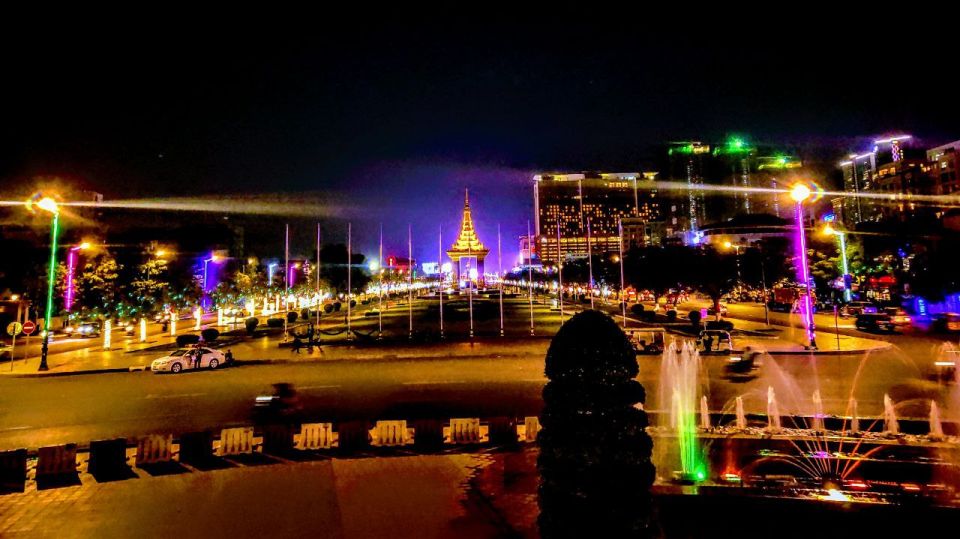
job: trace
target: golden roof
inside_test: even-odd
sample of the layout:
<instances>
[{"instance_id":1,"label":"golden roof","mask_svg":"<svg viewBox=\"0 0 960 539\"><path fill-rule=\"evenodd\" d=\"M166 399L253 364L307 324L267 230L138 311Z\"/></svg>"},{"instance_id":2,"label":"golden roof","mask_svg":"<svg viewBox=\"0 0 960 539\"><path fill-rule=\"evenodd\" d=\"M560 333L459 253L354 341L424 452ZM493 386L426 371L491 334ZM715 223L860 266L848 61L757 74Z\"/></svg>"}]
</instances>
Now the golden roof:
<instances>
[{"instance_id":1,"label":"golden roof","mask_svg":"<svg viewBox=\"0 0 960 539\"><path fill-rule=\"evenodd\" d=\"M447 252L450 257L468 255L482 257L489 253L489 249L486 248L479 239L473 224L470 206L469 205L469 194L467 189L465 195L465 202L461 227L460 232L456 241Z\"/></svg>"}]
</instances>

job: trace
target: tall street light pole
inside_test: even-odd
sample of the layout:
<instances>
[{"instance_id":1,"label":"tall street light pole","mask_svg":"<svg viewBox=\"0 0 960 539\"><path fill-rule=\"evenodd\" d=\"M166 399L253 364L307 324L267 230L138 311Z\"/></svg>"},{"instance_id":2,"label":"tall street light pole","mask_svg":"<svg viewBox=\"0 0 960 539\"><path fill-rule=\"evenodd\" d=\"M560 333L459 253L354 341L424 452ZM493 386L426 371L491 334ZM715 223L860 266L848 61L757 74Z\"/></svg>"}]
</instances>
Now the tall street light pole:
<instances>
[{"instance_id":1,"label":"tall street light pole","mask_svg":"<svg viewBox=\"0 0 960 539\"><path fill-rule=\"evenodd\" d=\"M803 204L812 194L810 188L803 184L797 184L791 190L790 195L796 204L795 213L796 217L797 237L801 270L801 277L805 291L803 298L802 314L806 322L806 326L809 339L809 347L813 350L817 349L815 337L815 329L808 262L807 259Z\"/></svg>"},{"instance_id":2,"label":"tall street light pole","mask_svg":"<svg viewBox=\"0 0 960 539\"><path fill-rule=\"evenodd\" d=\"M59 208L55 200L49 197L43 197L38 200L28 200L26 204L28 210L33 211L34 206L51 214L51 246L48 272L47 295L44 322L40 364L37 370L42 371L48 370L47 360L52 316L54 283L55 279L57 240L59 232Z\"/></svg>"},{"instance_id":3,"label":"tall street light pole","mask_svg":"<svg viewBox=\"0 0 960 539\"><path fill-rule=\"evenodd\" d=\"M87 241L80 244L69 248L67 260L66 288L64 294L64 307L67 314L71 311L74 300L74 277L78 251L87 249L91 246Z\"/></svg>"},{"instance_id":4,"label":"tall street light pole","mask_svg":"<svg viewBox=\"0 0 960 539\"><path fill-rule=\"evenodd\" d=\"M835 229L828 223L823 229L824 234L837 236L839 240L839 247L841 256L842 270L843 274L842 276L844 287L843 291L844 301L848 303L851 301L851 292L847 284L847 276L849 273L848 260L846 250L846 243L845 239L846 233Z\"/></svg>"}]
</instances>

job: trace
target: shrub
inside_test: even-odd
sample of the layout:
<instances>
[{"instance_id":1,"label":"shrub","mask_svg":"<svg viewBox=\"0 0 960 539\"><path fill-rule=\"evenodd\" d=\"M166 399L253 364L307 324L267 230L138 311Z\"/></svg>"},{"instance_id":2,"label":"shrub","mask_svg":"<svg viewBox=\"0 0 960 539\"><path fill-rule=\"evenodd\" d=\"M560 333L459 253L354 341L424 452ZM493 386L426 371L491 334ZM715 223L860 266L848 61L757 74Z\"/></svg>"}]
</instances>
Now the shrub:
<instances>
[{"instance_id":1,"label":"shrub","mask_svg":"<svg viewBox=\"0 0 960 539\"><path fill-rule=\"evenodd\" d=\"M292 323L296 321L298 317L298 313L294 312L288 312L286 315L287 321L288 323Z\"/></svg>"},{"instance_id":2,"label":"shrub","mask_svg":"<svg viewBox=\"0 0 960 539\"><path fill-rule=\"evenodd\" d=\"M201 337L204 342L210 342L214 341L218 338L220 334L219 330L212 328L206 328L201 331Z\"/></svg>"},{"instance_id":3,"label":"shrub","mask_svg":"<svg viewBox=\"0 0 960 539\"><path fill-rule=\"evenodd\" d=\"M338 312L340 311L342 306L340 302L334 302L333 305L333 310Z\"/></svg>"},{"instance_id":4,"label":"shrub","mask_svg":"<svg viewBox=\"0 0 960 539\"><path fill-rule=\"evenodd\" d=\"M651 461L652 441L646 430L647 414L633 405L645 401L645 389L634 379L639 371L634 349L624 333L610 317L600 312L587 310L574 316L560 328L547 351L545 372L549 380L543 391L544 407L541 418L543 429L538 436L540 451L538 462L540 477L538 525L541 537L651 537L651 488L655 474Z\"/></svg>"},{"instance_id":5,"label":"shrub","mask_svg":"<svg viewBox=\"0 0 960 539\"><path fill-rule=\"evenodd\" d=\"M333 312L334 308L333 304L325 304L323 309L325 313L329 314Z\"/></svg>"},{"instance_id":6,"label":"shrub","mask_svg":"<svg viewBox=\"0 0 960 539\"><path fill-rule=\"evenodd\" d=\"M701 321L702 316L700 310L694 310L689 312L688 316L693 326L699 326Z\"/></svg>"},{"instance_id":7,"label":"shrub","mask_svg":"<svg viewBox=\"0 0 960 539\"><path fill-rule=\"evenodd\" d=\"M713 330L732 331L735 325L731 322L726 320L717 321L712 319L711 321L707 321L705 327L709 330Z\"/></svg>"},{"instance_id":8,"label":"shrub","mask_svg":"<svg viewBox=\"0 0 960 539\"><path fill-rule=\"evenodd\" d=\"M308 308L303 308L300 312L300 318L305 319L309 319L310 317L310 312Z\"/></svg>"},{"instance_id":9,"label":"shrub","mask_svg":"<svg viewBox=\"0 0 960 539\"><path fill-rule=\"evenodd\" d=\"M255 330L259 323L258 318L254 317L250 317L245 320L245 325L246 333L251 336L254 334Z\"/></svg>"},{"instance_id":10,"label":"shrub","mask_svg":"<svg viewBox=\"0 0 960 539\"><path fill-rule=\"evenodd\" d=\"M641 317L639 316L643 316L644 311L644 307L643 305L638 303L630 307L630 312L636 316Z\"/></svg>"},{"instance_id":11,"label":"shrub","mask_svg":"<svg viewBox=\"0 0 960 539\"><path fill-rule=\"evenodd\" d=\"M196 344L200 342L200 336L195 334L184 334L176 336L176 343L178 347L183 347Z\"/></svg>"},{"instance_id":12,"label":"shrub","mask_svg":"<svg viewBox=\"0 0 960 539\"><path fill-rule=\"evenodd\" d=\"M267 321L267 326L273 328L283 327L284 323L283 318L269 318Z\"/></svg>"},{"instance_id":13,"label":"shrub","mask_svg":"<svg viewBox=\"0 0 960 539\"><path fill-rule=\"evenodd\" d=\"M666 317L668 322L676 322L678 316L678 312L674 309L673 309L666 311Z\"/></svg>"},{"instance_id":14,"label":"shrub","mask_svg":"<svg viewBox=\"0 0 960 539\"><path fill-rule=\"evenodd\" d=\"M350 300L350 305L351 309L355 307L356 307L357 303L356 300Z\"/></svg>"}]
</instances>

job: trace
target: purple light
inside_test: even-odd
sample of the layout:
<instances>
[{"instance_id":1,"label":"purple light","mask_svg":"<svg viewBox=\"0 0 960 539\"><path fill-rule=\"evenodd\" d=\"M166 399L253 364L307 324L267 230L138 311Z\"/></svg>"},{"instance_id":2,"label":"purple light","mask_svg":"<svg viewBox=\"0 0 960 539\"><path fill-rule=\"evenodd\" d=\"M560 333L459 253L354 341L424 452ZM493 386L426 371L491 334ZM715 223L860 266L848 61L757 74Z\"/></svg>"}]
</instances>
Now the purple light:
<instances>
[{"instance_id":1,"label":"purple light","mask_svg":"<svg viewBox=\"0 0 960 539\"><path fill-rule=\"evenodd\" d=\"M806 291L801 298L800 311L811 347L815 347L815 330L811 297L809 273L807 261L807 257L804 226L803 209L803 200L796 202L797 241L796 242L800 264L800 273L799 278Z\"/></svg>"},{"instance_id":2,"label":"purple light","mask_svg":"<svg viewBox=\"0 0 960 539\"><path fill-rule=\"evenodd\" d=\"M295 274L296 266L291 264L288 268L288 288L292 287L294 285L295 279Z\"/></svg>"},{"instance_id":3,"label":"purple light","mask_svg":"<svg viewBox=\"0 0 960 539\"><path fill-rule=\"evenodd\" d=\"M67 265L66 287L64 293L64 306L66 311L70 313L74 300L74 276L77 254L76 254L80 247L73 247L68 250Z\"/></svg>"}]
</instances>

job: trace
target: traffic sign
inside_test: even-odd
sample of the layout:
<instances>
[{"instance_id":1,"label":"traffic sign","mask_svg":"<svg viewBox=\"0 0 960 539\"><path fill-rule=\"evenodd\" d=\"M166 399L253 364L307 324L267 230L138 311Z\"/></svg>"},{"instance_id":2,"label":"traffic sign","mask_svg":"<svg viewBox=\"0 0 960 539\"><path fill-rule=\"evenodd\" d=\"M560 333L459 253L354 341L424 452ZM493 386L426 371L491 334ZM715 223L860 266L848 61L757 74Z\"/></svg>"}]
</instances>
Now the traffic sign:
<instances>
[{"instance_id":1,"label":"traffic sign","mask_svg":"<svg viewBox=\"0 0 960 539\"><path fill-rule=\"evenodd\" d=\"M36 330L36 324L32 321L28 320L23 323L22 328L23 333L29 336Z\"/></svg>"},{"instance_id":2,"label":"traffic sign","mask_svg":"<svg viewBox=\"0 0 960 539\"><path fill-rule=\"evenodd\" d=\"M20 334L23 329L23 325L18 322L10 322L7 327L7 331L8 335L13 336Z\"/></svg>"}]
</instances>

